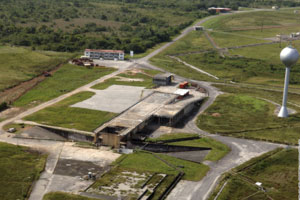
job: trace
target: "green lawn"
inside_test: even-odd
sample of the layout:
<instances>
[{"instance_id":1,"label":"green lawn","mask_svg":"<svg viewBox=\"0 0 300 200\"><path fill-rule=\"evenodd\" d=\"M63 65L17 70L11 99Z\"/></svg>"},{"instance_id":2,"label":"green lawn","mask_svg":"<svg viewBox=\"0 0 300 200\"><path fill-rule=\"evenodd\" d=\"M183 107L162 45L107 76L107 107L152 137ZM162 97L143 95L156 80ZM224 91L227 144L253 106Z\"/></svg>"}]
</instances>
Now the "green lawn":
<instances>
[{"instance_id":1,"label":"green lawn","mask_svg":"<svg viewBox=\"0 0 300 200\"><path fill-rule=\"evenodd\" d=\"M111 68L96 67L92 69L88 69L84 67L72 65L70 64L66 64L60 68L57 72L55 72L53 76L48 78L29 91L15 102L13 106L33 106L40 103L50 100L75 89L90 82L111 73L116 70Z\"/></svg>"},{"instance_id":2,"label":"green lawn","mask_svg":"<svg viewBox=\"0 0 300 200\"><path fill-rule=\"evenodd\" d=\"M129 72L123 73L118 75L118 77L111 78L107 80L92 87L94 89L102 90L107 88L112 85L127 85L131 86L144 87L148 89L153 88L155 85L152 81L154 75L158 74L161 72L154 70L144 70L138 73ZM122 78L136 79L140 79L142 81L132 81L122 80Z\"/></svg>"},{"instance_id":3,"label":"green lawn","mask_svg":"<svg viewBox=\"0 0 300 200\"><path fill-rule=\"evenodd\" d=\"M40 51L33 51L26 48L4 46L0 46L0 69L2 73L0 75L0 91L5 89L19 84L20 83L33 78L45 71L49 71L57 66L61 63L66 62L70 58L74 56L73 54L69 53L56 52Z\"/></svg>"},{"instance_id":4,"label":"green lawn","mask_svg":"<svg viewBox=\"0 0 300 200\"><path fill-rule=\"evenodd\" d=\"M291 115L287 118L279 118L274 114L275 106L263 100L257 99L257 98L242 94L226 94L218 97L214 103L201 115L198 118L197 123L198 127L211 133L218 133L226 135L267 140L277 142L296 144L298 141L300 134L300 115L298 114Z\"/></svg>"},{"instance_id":5,"label":"green lawn","mask_svg":"<svg viewBox=\"0 0 300 200\"><path fill-rule=\"evenodd\" d=\"M129 155L123 156L119 158L116 162L119 166L124 168L140 170L161 173L177 175L179 171L169 166L154 156L150 153L146 152L136 152ZM210 168L205 165L183 160L161 154L157 154L159 157L175 166L184 166L183 168L179 168L185 172L185 174L183 178L184 180L197 181L201 180L205 175ZM122 162L117 162L120 161Z\"/></svg>"},{"instance_id":6,"label":"green lawn","mask_svg":"<svg viewBox=\"0 0 300 200\"><path fill-rule=\"evenodd\" d=\"M211 138L207 137L202 137L198 139L189 140L185 141L173 142L167 143L170 145L188 146L197 147L208 147L213 149L206 155L205 160L215 161L219 160L225 156L230 150L230 148L226 146L226 145ZM186 138L190 138L200 136L197 134L177 133L173 133L169 134L165 134L158 138L150 138L146 140L148 141L157 142L162 141L176 139Z\"/></svg>"},{"instance_id":7,"label":"green lawn","mask_svg":"<svg viewBox=\"0 0 300 200\"><path fill-rule=\"evenodd\" d=\"M92 92L80 92L66 99L65 99L58 103L37 112L24 118L26 120L37 122L43 124L62 127L75 129L87 131L92 131L107 121L113 118L117 114L108 112L102 111L93 110L81 108L69 107L76 103L87 99L93 96L95 94Z\"/></svg>"},{"instance_id":8,"label":"green lawn","mask_svg":"<svg viewBox=\"0 0 300 200\"><path fill-rule=\"evenodd\" d=\"M262 87L267 89L261 89L261 86L251 85L237 86L239 85L214 85L214 87L216 87L223 91L228 93L245 95L254 97L263 98L274 101L276 103L281 104L282 102L283 89L279 88L269 87L269 89L272 89L276 91L268 90L268 87ZM295 104L299 105L300 99L300 95L298 94L293 93L289 93L288 98L288 107L290 107L296 110L300 111L300 108L293 105L291 104ZM295 89L294 88L295 92L298 91L299 93L299 90ZM289 91L291 91L292 87L291 86Z\"/></svg>"},{"instance_id":9,"label":"green lawn","mask_svg":"<svg viewBox=\"0 0 300 200\"><path fill-rule=\"evenodd\" d=\"M218 32L212 31L214 32L208 32L208 33L213 39L218 46L222 48L229 47L239 46L243 45L259 43L263 43L270 42L262 39L256 38L250 36L244 35L241 32L240 34L233 32L234 33L222 32Z\"/></svg>"},{"instance_id":10,"label":"green lawn","mask_svg":"<svg viewBox=\"0 0 300 200\"><path fill-rule=\"evenodd\" d=\"M95 200L97 199L85 197L78 195L71 194L62 192L51 192L44 195L43 200Z\"/></svg>"},{"instance_id":11,"label":"green lawn","mask_svg":"<svg viewBox=\"0 0 300 200\"><path fill-rule=\"evenodd\" d=\"M29 197L30 189L32 185L33 181L38 179L41 171L43 171L47 156L37 152L33 151L28 148L4 143L0 142L0 147L0 199L26 199Z\"/></svg>"},{"instance_id":12,"label":"green lawn","mask_svg":"<svg viewBox=\"0 0 300 200\"><path fill-rule=\"evenodd\" d=\"M228 182L218 198L218 200L223 200L227 199L238 200L245 198L248 196L253 195L250 199L260 200L271 199L266 197L268 196L275 200L293 200L298 198L298 176L297 178L298 170L298 153L297 149L278 149L273 152L267 153L257 158L255 158L233 170L234 173L230 173L220 182L223 183L226 179ZM261 182L266 192L265 193L259 190L254 184L256 182ZM209 200L214 199L220 188L221 184L213 193Z\"/></svg>"}]
</instances>

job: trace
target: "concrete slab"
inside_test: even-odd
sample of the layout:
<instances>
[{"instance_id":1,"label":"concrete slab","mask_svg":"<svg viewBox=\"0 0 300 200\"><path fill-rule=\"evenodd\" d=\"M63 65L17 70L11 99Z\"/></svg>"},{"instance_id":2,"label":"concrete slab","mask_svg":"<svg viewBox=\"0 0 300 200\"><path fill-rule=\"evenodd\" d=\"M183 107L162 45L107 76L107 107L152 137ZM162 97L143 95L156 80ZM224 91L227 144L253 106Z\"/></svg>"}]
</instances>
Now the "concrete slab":
<instances>
[{"instance_id":1,"label":"concrete slab","mask_svg":"<svg viewBox=\"0 0 300 200\"><path fill-rule=\"evenodd\" d=\"M98 64L100 66L111 67L120 69L124 69L128 67L134 63L127 61L122 61L106 60L102 60L97 59L93 60L94 62L94 64Z\"/></svg>"},{"instance_id":2,"label":"concrete slab","mask_svg":"<svg viewBox=\"0 0 300 200\"><path fill-rule=\"evenodd\" d=\"M73 147L73 143L65 143L64 146L63 150L60 155L60 159L69 159L74 160L87 161L92 162L102 167L106 166L115 160L121 155L112 151L111 151L100 149L96 149L82 148L74 146Z\"/></svg>"},{"instance_id":3,"label":"concrete slab","mask_svg":"<svg viewBox=\"0 0 300 200\"><path fill-rule=\"evenodd\" d=\"M78 176L82 177L89 174L87 173L89 172L95 173L97 174L104 171L104 168L97 165L92 162L87 161L83 161L68 159L59 159L55 169L54 174L68 176L74 176L72 177Z\"/></svg>"},{"instance_id":4,"label":"concrete slab","mask_svg":"<svg viewBox=\"0 0 300 200\"><path fill-rule=\"evenodd\" d=\"M95 181L89 180L84 180L80 177L79 176L73 177L69 176L59 175L54 174L52 177L50 184L47 189L47 192L58 191L73 193L78 194L92 184Z\"/></svg>"},{"instance_id":5,"label":"concrete slab","mask_svg":"<svg viewBox=\"0 0 300 200\"><path fill-rule=\"evenodd\" d=\"M20 137L29 138L41 139L52 140L64 141L66 140L65 138L54 133L43 128L35 126L36 127L33 127L23 131L20 135Z\"/></svg>"},{"instance_id":6,"label":"concrete slab","mask_svg":"<svg viewBox=\"0 0 300 200\"><path fill-rule=\"evenodd\" d=\"M204 160L206 156L210 151L211 150L205 150L201 151L193 151L179 152L175 152L165 153L163 154L167 155L181 159L195 162L200 163Z\"/></svg>"},{"instance_id":7,"label":"concrete slab","mask_svg":"<svg viewBox=\"0 0 300 200\"><path fill-rule=\"evenodd\" d=\"M148 90L143 87L126 86L120 85L113 85L104 90L93 90L96 94L92 97L91 98L73 105L70 107L77 107L89 109L96 110L111 112L116 113L120 113L125 110L129 107L133 105L141 99L151 93L151 90Z\"/></svg>"}]
</instances>

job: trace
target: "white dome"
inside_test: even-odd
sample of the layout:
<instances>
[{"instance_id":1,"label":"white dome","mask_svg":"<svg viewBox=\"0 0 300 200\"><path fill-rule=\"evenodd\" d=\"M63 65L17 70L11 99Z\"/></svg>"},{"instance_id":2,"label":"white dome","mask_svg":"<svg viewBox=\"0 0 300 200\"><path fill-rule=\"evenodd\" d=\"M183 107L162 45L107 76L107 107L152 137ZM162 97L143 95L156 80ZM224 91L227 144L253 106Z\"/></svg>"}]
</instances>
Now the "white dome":
<instances>
[{"instance_id":1,"label":"white dome","mask_svg":"<svg viewBox=\"0 0 300 200\"><path fill-rule=\"evenodd\" d=\"M296 64L297 60L298 62L299 55L298 51L295 48L291 47L287 47L283 49L280 54L280 58L284 65L286 65L286 67L290 67L295 64Z\"/></svg>"}]
</instances>

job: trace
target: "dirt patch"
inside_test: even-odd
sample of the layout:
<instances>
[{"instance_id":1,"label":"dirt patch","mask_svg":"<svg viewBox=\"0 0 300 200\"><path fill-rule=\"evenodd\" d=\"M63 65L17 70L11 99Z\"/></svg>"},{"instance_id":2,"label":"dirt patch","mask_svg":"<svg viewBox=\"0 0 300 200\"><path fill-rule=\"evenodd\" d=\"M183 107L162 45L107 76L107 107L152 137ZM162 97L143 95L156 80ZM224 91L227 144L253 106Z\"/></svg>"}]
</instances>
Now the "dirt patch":
<instances>
[{"instance_id":1,"label":"dirt patch","mask_svg":"<svg viewBox=\"0 0 300 200\"><path fill-rule=\"evenodd\" d=\"M142 82L145 80L141 78L129 78L116 76L116 78L119 78L115 81L133 82Z\"/></svg>"},{"instance_id":2,"label":"dirt patch","mask_svg":"<svg viewBox=\"0 0 300 200\"><path fill-rule=\"evenodd\" d=\"M34 78L27 81L25 81L17 85L0 92L0 102L6 102L9 104L11 104L23 95L28 91L47 78L44 74L40 74L40 75ZM57 71L62 65L63 64L60 64L52 70L48 72L51 75Z\"/></svg>"},{"instance_id":3,"label":"dirt patch","mask_svg":"<svg viewBox=\"0 0 300 200\"><path fill-rule=\"evenodd\" d=\"M126 73L124 74L134 75L139 73L143 73L144 71L140 69L131 69L133 70L129 70L123 73Z\"/></svg>"},{"instance_id":4,"label":"dirt patch","mask_svg":"<svg viewBox=\"0 0 300 200\"><path fill-rule=\"evenodd\" d=\"M215 117L220 117L222 115L219 113L213 113L212 116Z\"/></svg>"},{"instance_id":5,"label":"dirt patch","mask_svg":"<svg viewBox=\"0 0 300 200\"><path fill-rule=\"evenodd\" d=\"M20 113L24 111L24 109L15 107L14 107L7 109L1 112L0 113L0 117L1 119L5 119L13 117Z\"/></svg>"}]
</instances>

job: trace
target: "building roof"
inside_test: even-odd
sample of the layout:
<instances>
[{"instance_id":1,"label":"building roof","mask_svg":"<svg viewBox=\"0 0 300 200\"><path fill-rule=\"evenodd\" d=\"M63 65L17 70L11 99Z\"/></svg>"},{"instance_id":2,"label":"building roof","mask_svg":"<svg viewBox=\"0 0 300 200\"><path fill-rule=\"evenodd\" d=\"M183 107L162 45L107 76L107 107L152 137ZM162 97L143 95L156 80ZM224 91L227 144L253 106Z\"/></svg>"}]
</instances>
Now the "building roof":
<instances>
[{"instance_id":1,"label":"building roof","mask_svg":"<svg viewBox=\"0 0 300 200\"><path fill-rule=\"evenodd\" d=\"M210 8L207 9L210 10L218 10L231 11L231 9L230 8L226 8L216 7L218 8L214 7L210 7Z\"/></svg>"},{"instance_id":2,"label":"building roof","mask_svg":"<svg viewBox=\"0 0 300 200\"><path fill-rule=\"evenodd\" d=\"M189 92L189 90L187 89L178 89L173 93L177 95L183 96L187 95Z\"/></svg>"},{"instance_id":3,"label":"building roof","mask_svg":"<svg viewBox=\"0 0 300 200\"><path fill-rule=\"evenodd\" d=\"M122 50L109 50L95 49L85 49L85 52L94 52L109 53L120 53L124 54L124 51Z\"/></svg>"},{"instance_id":4,"label":"building roof","mask_svg":"<svg viewBox=\"0 0 300 200\"><path fill-rule=\"evenodd\" d=\"M164 79L171 77L169 76L173 76L173 75L169 73L166 73L162 74L158 74L154 76L154 79L161 79L166 80Z\"/></svg>"}]
</instances>

